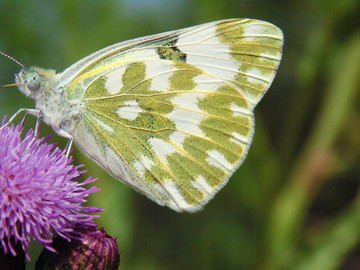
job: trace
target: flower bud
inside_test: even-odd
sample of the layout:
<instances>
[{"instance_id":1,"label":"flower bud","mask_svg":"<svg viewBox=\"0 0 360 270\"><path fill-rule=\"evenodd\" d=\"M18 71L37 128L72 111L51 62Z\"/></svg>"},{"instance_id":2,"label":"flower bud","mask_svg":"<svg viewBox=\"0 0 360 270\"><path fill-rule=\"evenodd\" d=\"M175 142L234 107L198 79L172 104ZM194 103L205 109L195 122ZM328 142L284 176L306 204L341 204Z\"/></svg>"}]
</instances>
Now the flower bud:
<instances>
[{"instance_id":1,"label":"flower bud","mask_svg":"<svg viewBox=\"0 0 360 270\"><path fill-rule=\"evenodd\" d=\"M57 250L57 254L44 249L36 263L36 270L63 269L100 269L98 270L106 269L113 270L118 269L120 262L120 256L115 238L108 235L103 228L100 229L88 226L86 227L74 230L79 234L69 242L61 237L54 238L53 247Z\"/></svg>"}]
</instances>

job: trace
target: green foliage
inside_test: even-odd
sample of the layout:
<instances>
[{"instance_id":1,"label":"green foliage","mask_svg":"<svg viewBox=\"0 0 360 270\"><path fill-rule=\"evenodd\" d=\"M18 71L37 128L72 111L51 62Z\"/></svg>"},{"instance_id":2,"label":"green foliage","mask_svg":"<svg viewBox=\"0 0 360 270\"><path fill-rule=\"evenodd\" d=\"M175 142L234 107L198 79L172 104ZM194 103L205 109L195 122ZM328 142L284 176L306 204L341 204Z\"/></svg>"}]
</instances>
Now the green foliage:
<instances>
[{"instance_id":1,"label":"green foliage","mask_svg":"<svg viewBox=\"0 0 360 270\"><path fill-rule=\"evenodd\" d=\"M103 47L127 39L231 17L254 18L272 22L283 30L285 37L284 56L277 75L269 91L255 110L256 128L254 140L247 159L223 190L198 214L179 214L158 206L112 178L77 150L73 152L76 162L86 164L85 168L100 180L95 184L103 189L91 198L89 205L108 209L97 222L110 234L117 236L121 254L121 269L327 269L357 269L360 265L350 266L359 261L360 233L360 198L359 194L360 164L360 2L355 0L277 1L202 0L186 1L155 0L151 1L23 1L1 0L0 5L0 48L15 56L28 65L36 65L61 71L77 60ZM33 107L33 103L14 88L0 90L0 116L11 115L20 107ZM13 74L20 68L3 57L0 61L0 84L13 83ZM34 262L41 247L34 245L31 256ZM41 135L54 134L48 127L42 127ZM60 146L65 146L66 141L54 135L52 142L60 141ZM35 121L29 120L27 126L31 127ZM27 268L32 269L32 261Z\"/></svg>"}]
</instances>

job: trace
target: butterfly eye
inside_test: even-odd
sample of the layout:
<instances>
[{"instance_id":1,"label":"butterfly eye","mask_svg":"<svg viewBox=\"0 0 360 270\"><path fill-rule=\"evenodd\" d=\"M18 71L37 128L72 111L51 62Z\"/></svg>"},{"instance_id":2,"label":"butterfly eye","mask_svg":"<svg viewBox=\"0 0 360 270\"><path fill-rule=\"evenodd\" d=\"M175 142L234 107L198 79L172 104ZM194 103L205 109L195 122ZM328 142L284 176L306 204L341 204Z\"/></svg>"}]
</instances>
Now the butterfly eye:
<instances>
[{"instance_id":1,"label":"butterfly eye","mask_svg":"<svg viewBox=\"0 0 360 270\"><path fill-rule=\"evenodd\" d=\"M26 82L27 86L30 91L37 91L40 87L40 78L39 74L35 72L30 72L32 73L27 74L26 78Z\"/></svg>"}]
</instances>

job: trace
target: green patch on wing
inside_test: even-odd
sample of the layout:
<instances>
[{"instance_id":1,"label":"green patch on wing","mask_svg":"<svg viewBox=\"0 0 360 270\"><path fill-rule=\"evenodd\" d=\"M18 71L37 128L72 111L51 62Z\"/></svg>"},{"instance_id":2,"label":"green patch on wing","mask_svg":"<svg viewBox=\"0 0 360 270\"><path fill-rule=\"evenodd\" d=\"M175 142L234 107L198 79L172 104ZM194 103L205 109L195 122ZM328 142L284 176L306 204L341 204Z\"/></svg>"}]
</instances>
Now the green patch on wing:
<instances>
[{"instance_id":1,"label":"green patch on wing","mask_svg":"<svg viewBox=\"0 0 360 270\"><path fill-rule=\"evenodd\" d=\"M101 155L94 158L107 169L107 155L114 153L120 164L125 164L125 170L138 180L130 184L146 193L151 198L170 206L175 204L180 209L203 204L207 197L212 197L214 189L224 184L245 156L251 142L253 130L253 120L252 109L270 85L281 58L282 32L272 24L255 20L243 19L234 19L216 22L168 33L147 37L141 39L112 46L90 56L88 64L76 72L76 77L67 88L66 96L69 101L81 102L82 116L78 124L83 129L83 133L93 137Z\"/></svg>"},{"instance_id":2,"label":"green patch on wing","mask_svg":"<svg viewBox=\"0 0 360 270\"><path fill-rule=\"evenodd\" d=\"M229 172L228 168L214 165L209 156L209 151L218 151L232 167L243 157L244 145L231 143L232 133L235 132L248 137L251 124L251 118L247 116L235 116L231 107L233 103L247 111L248 105L245 98L237 90L224 84L213 91L202 89L195 83L194 78L199 75L206 76L203 72L185 63L174 63L173 73L168 79L170 88L167 92L150 90L152 78L147 78L146 71L146 62L128 63L122 77L122 87L118 94L110 95L106 87L107 73L92 83L86 90L84 98L84 114L96 135L104 153L109 146L128 167L162 199L170 200L171 196L162 190L167 181L173 181L182 197L188 205L196 205L209 195L194 187L194 181L201 176L213 190L222 183ZM167 116L176 109L191 110L186 103L178 105L174 104L173 99L183 95L194 94L194 98L201 92L201 98L195 99L197 105L204 118L198 125L203 132L201 136L178 130L175 123ZM174 132L179 132L185 137L180 146L170 139ZM153 149L151 143L155 139L168 149ZM141 174L136 166L140 162L146 171ZM147 169L143 157L150 161L151 166ZM122 114L122 110L128 110L129 116Z\"/></svg>"},{"instance_id":3,"label":"green patch on wing","mask_svg":"<svg viewBox=\"0 0 360 270\"><path fill-rule=\"evenodd\" d=\"M177 72L174 72L173 76L171 76L170 81L170 87L169 91L178 91L193 90L196 86L195 82L194 82L193 78L203 73L202 72L202 71L190 65L183 63L176 62L174 67L177 69Z\"/></svg>"},{"instance_id":4,"label":"green patch on wing","mask_svg":"<svg viewBox=\"0 0 360 270\"><path fill-rule=\"evenodd\" d=\"M178 38L174 36L172 40L161 45L156 50L160 58L161 59L165 60L169 60L179 62L186 62L186 54L181 51L176 45Z\"/></svg>"},{"instance_id":5,"label":"green patch on wing","mask_svg":"<svg viewBox=\"0 0 360 270\"><path fill-rule=\"evenodd\" d=\"M235 77L234 83L246 93L248 98L255 104L269 86L277 68L281 57L281 48L283 43L281 30L269 23L261 21L251 20L244 20L240 21L236 20L219 24L217 32L221 42L230 46L230 53L233 59L239 61L239 72Z\"/></svg>"},{"instance_id":6,"label":"green patch on wing","mask_svg":"<svg viewBox=\"0 0 360 270\"><path fill-rule=\"evenodd\" d=\"M122 77L123 86L120 92L121 93L131 92L133 94L142 94L144 91L149 89L151 81L149 80L145 80L146 74L146 64L141 62L135 62L128 65Z\"/></svg>"}]
</instances>

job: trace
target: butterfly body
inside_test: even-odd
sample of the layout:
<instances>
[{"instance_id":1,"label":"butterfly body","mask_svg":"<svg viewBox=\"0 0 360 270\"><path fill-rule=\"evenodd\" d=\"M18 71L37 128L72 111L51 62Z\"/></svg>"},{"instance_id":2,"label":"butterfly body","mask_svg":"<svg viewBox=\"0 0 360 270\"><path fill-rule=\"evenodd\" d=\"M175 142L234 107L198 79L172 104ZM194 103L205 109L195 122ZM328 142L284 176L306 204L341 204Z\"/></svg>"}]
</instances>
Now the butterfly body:
<instances>
[{"instance_id":1,"label":"butterfly body","mask_svg":"<svg viewBox=\"0 0 360 270\"><path fill-rule=\"evenodd\" d=\"M233 19L219 21L115 44L92 54L74 64L60 74L39 68L22 69L15 77L21 92L35 99L36 108L44 122L49 125L60 135L73 139L80 149L113 176L136 189L161 205L165 205L177 211L197 211L210 200L242 163L250 146L254 130L253 109L270 85L280 61L283 40L281 30L269 23L247 19Z\"/></svg>"}]
</instances>

